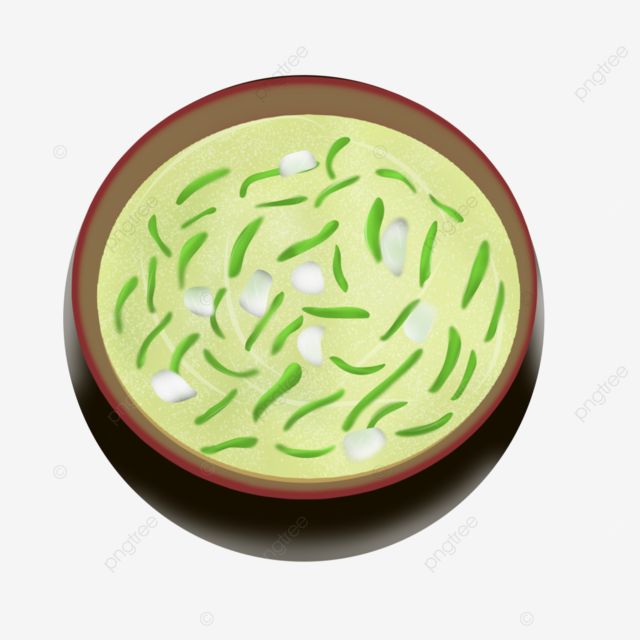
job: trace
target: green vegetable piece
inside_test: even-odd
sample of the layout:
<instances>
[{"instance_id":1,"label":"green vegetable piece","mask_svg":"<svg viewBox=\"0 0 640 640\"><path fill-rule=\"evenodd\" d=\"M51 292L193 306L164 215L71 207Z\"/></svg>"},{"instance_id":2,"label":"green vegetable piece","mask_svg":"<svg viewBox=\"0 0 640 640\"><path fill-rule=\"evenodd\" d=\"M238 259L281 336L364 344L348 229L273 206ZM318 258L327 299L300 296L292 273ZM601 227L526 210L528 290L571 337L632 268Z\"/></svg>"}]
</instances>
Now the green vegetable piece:
<instances>
[{"instance_id":1,"label":"green vegetable piece","mask_svg":"<svg viewBox=\"0 0 640 640\"><path fill-rule=\"evenodd\" d=\"M368 428L373 428L377 425L380 420L389 414L400 409L408 404L406 401L399 401L397 402L389 403L380 408L372 417L367 427Z\"/></svg>"},{"instance_id":2,"label":"green vegetable piece","mask_svg":"<svg viewBox=\"0 0 640 640\"><path fill-rule=\"evenodd\" d=\"M258 439L254 437L240 437L228 440L221 443L201 448L201 452L205 454L214 454L229 448L252 448L258 443Z\"/></svg>"},{"instance_id":3,"label":"green vegetable piece","mask_svg":"<svg viewBox=\"0 0 640 640\"><path fill-rule=\"evenodd\" d=\"M358 367L351 365L342 359L336 356L331 356L330 359L336 366L348 373L356 375L369 375L377 372L385 367L385 364L381 364L364 367Z\"/></svg>"},{"instance_id":4,"label":"green vegetable piece","mask_svg":"<svg viewBox=\"0 0 640 640\"><path fill-rule=\"evenodd\" d=\"M365 229L365 238L371 252L376 262L382 261L382 255L380 241L380 232L384 216L384 203L380 198L376 198L368 214Z\"/></svg>"},{"instance_id":5,"label":"green vegetable piece","mask_svg":"<svg viewBox=\"0 0 640 640\"><path fill-rule=\"evenodd\" d=\"M172 253L169 247L164 243L159 234L157 223L157 218L155 214L149 218L147 227L150 235L162 252L166 257L171 257Z\"/></svg>"},{"instance_id":6,"label":"green vegetable piece","mask_svg":"<svg viewBox=\"0 0 640 640\"><path fill-rule=\"evenodd\" d=\"M325 200L331 195L354 184L360 179L359 176L354 176L329 186L320 192L315 201L314 205L316 208L320 207Z\"/></svg>"},{"instance_id":7,"label":"green vegetable piece","mask_svg":"<svg viewBox=\"0 0 640 640\"><path fill-rule=\"evenodd\" d=\"M203 175L195 179L184 188L177 198L176 202L179 206L195 193L204 187L217 180L229 174L230 170L227 168L221 168Z\"/></svg>"},{"instance_id":8,"label":"green vegetable piece","mask_svg":"<svg viewBox=\"0 0 640 640\"><path fill-rule=\"evenodd\" d=\"M405 184L412 192L416 193L416 188L408 178L403 174L395 170L391 169L382 168L375 171L377 175L383 177L397 180Z\"/></svg>"},{"instance_id":9,"label":"green vegetable piece","mask_svg":"<svg viewBox=\"0 0 640 640\"><path fill-rule=\"evenodd\" d=\"M339 222L334 220L327 223L318 234L307 239L295 243L282 252L277 258L279 262L286 261L308 251L322 243L328 239L339 228Z\"/></svg>"},{"instance_id":10,"label":"green vegetable piece","mask_svg":"<svg viewBox=\"0 0 640 640\"><path fill-rule=\"evenodd\" d=\"M279 167L274 169L268 170L250 175L243 182L240 189L240 197L243 198L246 196L249 186L258 181L272 177L279 176Z\"/></svg>"},{"instance_id":11,"label":"green vegetable piece","mask_svg":"<svg viewBox=\"0 0 640 640\"><path fill-rule=\"evenodd\" d=\"M215 207L211 207L206 209L200 213L185 221L181 226L182 229L185 229L204 217L211 215L216 212L217 209Z\"/></svg>"},{"instance_id":12,"label":"green vegetable piece","mask_svg":"<svg viewBox=\"0 0 640 640\"><path fill-rule=\"evenodd\" d=\"M276 449L289 456L301 458L317 458L326 455L335 449L334 445L321 449L297 449L288 447L282 444L276 444Z\"/></svg>"},{"instance_id":13,"label":"green vegetable piece","mask_svg":"<svg viewBox=\"0 0 640 640\"><path fill-rule=\"evenodd\" d=\"M286 368L277 382L260 397L253 410L253 419L256 423L263 414L274 402L293 388L300 382L302 375L302 370L299 364L295 363L291 363Z\"/></svg>"},{"instance_id":14,"label":"green vegetable piece","mask_svg":"<svg viewBox=\"0 0 640 640\"><path fill-rule=\"evenodd\" d=\"M269 208L276 207L291 206L303 203L308 199L306 196L296 196L284 199L275 201L261 203L255 206L261 208Z\"/></svg>"},{"instance_id":15,"label":"green vegetable piece","mask_svg":"<svg viewBox=\"0 0 640 640\"><path fill-rule=\"evenodd\" d=\"M363 397L347 416L342 427L344 431L348 431L352 428L360 414L375 400L383 394L415 365L422 355L423 349L418 349L411 354L397 369L373 389Z\"/></svg>"},{"instance_id":16,"label":"green vegetable piece","mask_svg":"<svg viewBox=\"0 0 640 640\"><path fill-rule=\"evenodd\" d=\"M342 307L314 307L309 306L303 307L303 311L311 315L318 317L330 319L365 319L370 317L369 312L362 308L346 306Z\"/></svg>"},{"instance_id":17,"label":"green vegetable piece","mask_svg":"<svg viewBox=\"0 0 640 640\"><path fill-rule=\"evenodd\" d=\"M274 340L271 351L272 355L277 354L283 347L288 337L299 329L303 323L303 316L299 316L290 323L278 334Z\"/></svg>"},{"instance_id":18,"label":"green vegetable piece","mask_svg":"<svg viewBox=\"0 0 640 640\"><path fill-rule=\"evenodd\" d=\"M286 431L290 429L298 420L312 412L329 405L335 402L344 396L345 391L341 389L330 395L310 402L304 405L294 412L285 424L284 429Z\"/></svg>"},{"instance_id":19,"label":"green vegetable piece","mask_svg":"<svg viewBox=\"0 0 640 640\"><path fill-rule=\"evenodd\" d=\"M472 266L467 285L462 300L462 309L466 308L473 298L484 278L488 267L489 259L489 245L487 241L483 241L480 245Z\"/></svg>"},{"instance_id":20,"label":"green vegetable piece","mask_svg":"<svg viewBox=\"0 0 640 640\"><path fill-rule=\"evenodd\" d=\"M242 371L231 370L224 365L208 350L204 348L203 354L206 361L219 372L231 377L242 378L252 377L258 374L258 370L254 368Z\"/></svg>"},{"instance_id":21,"label":"green vegetable piece","mask_svg":"<svg viewBox=\"0 0 640 640\"><path fill-rule=\"evenodd\" d=\"M429 389L430 392L438 392L450 376L456 365L460 354L461 346L461 339L457 330L452 325L449 330L448 346L443 365L436 379Z\"/></svg>"},{"instance_id":22,"label":"green vegetable piece","mask_svg":"<svg viewBox=\"0 0 640 640\"><path fill-rule=\"evenodd\" d=\"M230 278L235 277L240 274L246 252L250 244L263 222L263 218L259 217L247 225L239 234L231 250L228 273Z\"/></svg>"},{"instance_id":23,"label":"green vegetable piece","mask_svg":"<svg viewBox=\"0 0 640 640\"><path fill-rule=\"evenodd\" d=\"M505 290L504 283L501 281L499 285L498 291L490 323L485 336L485 342L488 342L492 340L496 333L497 329L504 305L505 299Z\"/></svg>"},{"instance_id":24,"label":"green vegetable piece","mask_svg":"<svg viewBox=\"0 0 640 640\"><path fill-rule=\"evenodd\" d=\"M396 435L401 436L415 436L422 435L433 432L448 423L453 415L452 413L447 413L437 420L431 423L423 425L396 431Z\"/></svg>"},{"instance_id":25,"label":"green vegetable piece","mask_svg":"<svg viewBox=\"0 0 640 640\"><path fill-rule=\"evenodd\" d=\"M150 346L155 339L169 324L172 318L172 313L168 312L162 319L156 327L147 335L142 344L137 355L136 364L137 368L143 368L146 359L146 355Z\"/></svg>"},{"instance_id":26,"label":"green vegetable piece","mask_svg":"<svg viewBox=\"0 0 640 640\"><path fill-rule=\"evenodd\" d=\"M459 385L457 389L452 396L450 400L454 401L460 398L465 390L475 370L477 362L477 357L475 351L471 350L468 359L466 367Z\"/></svg>"},{"instance_id":27,"label":"green vegetable piece","mask_svg":"<svg viewBox=\"0 0 640 640\"><path fill-rule=\"evenodd\" d=\"M123 330L123 324L122 315L124 304L136 288L138 284L138 278L134 276L125 282L120 291L116 300L114 317L115 316L116 331L120 334Z\"/></svg>"},{"instance_id":28,"label":"green vegetable piece","mask_svg":"<svg viewBox=\"0 0 640 640\"><path fill-rule=\"evenodd\" d=\"M245 346L245 351L250 351L253 346L273 316L281 305L284 299L284 293L280 292L272 301L267 311L258 322L250 335L246 341Z\"/></svg>"},{"instance_id":29,"label":"green vegetable piece","mask_svg":"<svg viewBox=\"0 0 640 640\"><path fill-rule=\"evenodd\" d=\"M434 245L437 233L437 221L434 221L427 232L422 248L419 271L419 279L420 287L423 287L431 273L431 261L433 253Z\"/></svg>"},{"instance_id":30,"label":"green vegetable piece","mask_svg":"<svg viewBox=\"0 0 640 640\"><path fill-rule=\"evenodd\" d=\"M347 292L349 287L348 283L344 274L342 267L342 262L340 249L338 245L336 245L334 251L333 261L332 265L334 277L336 282L340 288L343 292Z\"/></svg>"},{"instance_id":31,"label":"green vegetable piece","mask_svg":"<svg viewBox=\"0 0 640 640\"><path fill-rule=\"evenodd\" d=\"M405 306L403 310L399 314L387 331L379 338L383 341L385 341L392 337L404 323L415 308L419 304L420 300L416 299Z\"/></svg>"},{"instance_id":32,"label":"green vegetable piece","mask_svg":"<svg viewBox=\"0 0 640 640\"><path fill-rule=\"evenodd\" d=\"M208 238L208 234L205 232L200 232L187 240L183 245L180 252L178 260L178 279L180 288L184 288L186 271L188 265L194 256Z\"/></svg>"},{"instance_id":33,"label":"green vegetable piece","mask_svg":"<svg viewBox=\"0 0 640 640\"><path fill-rule=\"evenodd\" d=\"M146 299L148 310L152 313L156 312L155 311L154 297L156 285L157 259L154 255L150 259L148 268L147 289Z\"/></svg>"},{"instance_id":34,"label":"green vegetable piece","mask_svg":"<svg viewBox=\"0 0 640 640\"><path fill-rule=\"evenodd\" d=\"M457 222L462 222L465 220L461 214L451 207L442 203L434 196L430 194L429 197L432 203L447 215Z\"/></svg>"},{"instance_id":35,"label":"green vegetable piece","mask_svg":"<svg viewBox=\"0 0 640 640\"><path fill-rule=\"evenodd\" d=\"M220 288L216 293L214 299L213 306L214 304L214 311L210 318L210 325L215 334L219 337L224 339L225 336L220 327L217 319L217 315L219 306L226 293L226 288Z\"/></svg>"},{"instance_id":36,"label":"green vegetable piece","mask_svg":"<svg viewBox=\"0 0 640 640\"><path fill-rule=\"evenodd\" d=\"M200 336L198 333L194 333L185 337L175 348L170 361L169 369L178 374L181 362L187 352L197 341Z\"/></svg>"},{"instance_id":37,"label":"green vegetable piece","mask_svg":"<svg viewBox=\"0 0 640 640\"><path fill-rule=\"evenodd\" d=\"M194 420L195 424L201 425L208 421L225 409L233 400L237 394L237 389L233 389L219 402L214 405ZM208 453L213 453L213 451L208 451ZM204 449L200 450L207 453Z\"/></svg>"},{"instance_id":38,"label":"green vegetable piece","mask_svg":"<svg viewBox=\"0 0 640 640\"><path fill-rule=\"evenodd\" d=\"M340 137L332 144L328 152L326 161L326 165L327 173L330 179L335 179L336 175L333 168L333 164L336 156L350 141L350 137Z\"/></svg>"}]
</instances>

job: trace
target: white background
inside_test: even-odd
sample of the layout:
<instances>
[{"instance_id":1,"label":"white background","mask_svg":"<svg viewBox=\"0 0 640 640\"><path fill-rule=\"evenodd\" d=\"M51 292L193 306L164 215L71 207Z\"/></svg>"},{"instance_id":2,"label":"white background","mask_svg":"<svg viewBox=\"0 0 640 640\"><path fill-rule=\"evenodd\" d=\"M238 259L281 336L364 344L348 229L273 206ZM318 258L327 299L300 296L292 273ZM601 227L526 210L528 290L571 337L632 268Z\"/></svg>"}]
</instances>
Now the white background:
<instances>
[{"instance_id":1,"label":"white background","mask_svg":"<svg viewBox=\"0 0 640 640\"><path fill-rule=\"evenodd\" d=\"M2 465L2 611L0 633L4 638L463 638L638 638L638 452L640 425L635 411L638 386L639 167L640 57L638 2L536 2L526 11L520 3L332 2L183 2L25 3L2 9L2 251ZM271 75L301 46L308 51L294 71L353 78L379 85L426 105L461 129L484 150L510 184L527 219L541 265L546 305L546 334L539 382L520 432L496 468L468 498L427 530L380 551L345 560L313 563L276 562L232 552L203 541L155 513L115 472L94 441L79 411L67 372L62 335L62 300L68 263L81 221L98 186L122 153L159 120L197 98L238 82ZM468 517L477 518L478 526L432 572L423 564ZM110 572L104 563L132 532L154 514L159 524ZM620 366L629 373L581 423L574 412ZM574 92L621 46L629 53L582 102Z\"/></svg>"}]
</instances>

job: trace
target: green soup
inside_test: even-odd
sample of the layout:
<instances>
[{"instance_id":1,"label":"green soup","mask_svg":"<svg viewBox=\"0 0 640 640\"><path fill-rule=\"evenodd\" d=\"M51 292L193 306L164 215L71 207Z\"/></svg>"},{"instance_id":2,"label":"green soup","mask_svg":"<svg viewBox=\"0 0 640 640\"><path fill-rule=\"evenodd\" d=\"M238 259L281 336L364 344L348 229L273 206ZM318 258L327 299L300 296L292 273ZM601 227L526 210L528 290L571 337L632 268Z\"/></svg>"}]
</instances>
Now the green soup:
<instances>
[{"instance_id":1,"label":"green soup","mask_svg":"<svg viewBox=\"0 0 640 640\"><path fill-rule=\"evenodd\" d=\"M114 370L133 401L159 429L188 449L245 473L290 479L343 478L400 463L434 446L469 417L493 387L509 356L518 324L520 294L517 265L511 243L498 215L478 187L445 157L415 139L380 125L343 117L312 115L267 118L236 126L202 139L171 158L144 181L119 215L102 256L98 284L98 310L101 334Z\"/></svg>"}]
</instances>

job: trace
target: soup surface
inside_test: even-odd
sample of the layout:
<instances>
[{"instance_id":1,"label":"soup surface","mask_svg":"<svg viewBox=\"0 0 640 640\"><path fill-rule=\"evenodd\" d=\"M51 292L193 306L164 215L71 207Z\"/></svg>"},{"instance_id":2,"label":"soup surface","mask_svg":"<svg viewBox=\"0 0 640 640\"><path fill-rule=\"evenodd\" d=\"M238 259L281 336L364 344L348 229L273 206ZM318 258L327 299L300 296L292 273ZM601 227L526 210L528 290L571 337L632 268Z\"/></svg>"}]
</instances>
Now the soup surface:
<instances>
[{"instance_id":1,"label":"soup surface","mask_svg":"<svg viewBox=\"0 0 640 640\"><path fill-rule=\"evenodd\" d=\"M183 447L243 473L297 480L345 478L371 473L418 456L456 429L478 406L493 387L509 356L518 324L520 292L516 259L506 230L489 201L467 175L439 153L407 135L373 123L338 116L310 115L261 119L226 129L189 146L161 166L141 184L116 220L101 259L97 293L100 330L112 367L133 401L157 428Z\"/></svg>"}]
</instances>

